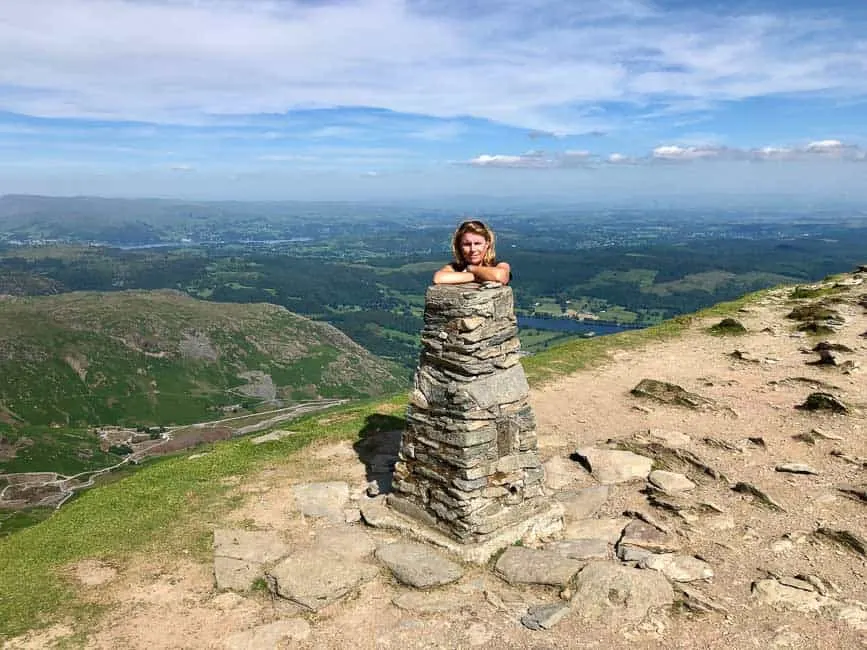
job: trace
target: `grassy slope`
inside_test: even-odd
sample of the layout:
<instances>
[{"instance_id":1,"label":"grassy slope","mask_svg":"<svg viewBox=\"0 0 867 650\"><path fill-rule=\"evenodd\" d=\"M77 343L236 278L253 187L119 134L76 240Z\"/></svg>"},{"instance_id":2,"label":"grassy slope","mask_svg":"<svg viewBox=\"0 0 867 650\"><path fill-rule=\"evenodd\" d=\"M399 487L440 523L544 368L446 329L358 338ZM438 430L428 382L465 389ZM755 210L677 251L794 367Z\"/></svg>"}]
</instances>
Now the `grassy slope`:
<instances>
[{"instance_id":1,"label":"grassy slope","mask_svg":"<svg viewBox=\"0 0 867 650\"><path fill-rule=\"evenodd\" d=\"M297 435L272 444L255 446L243 439L214 445L209 453L191 462L184 456L157 461L119 482L87 492L45 522L0 540L0 639L71 615L84 622L96 614L93 607L75 600L73 585L63 577L63 566L89 556L120 564L133 554L159 549L163 554L191 553L204 561L209 556L211 523L236 505L223 498L228 489L220 479L254 472L268 463L277 463L314 440L354 439L378 422L402 416L407 401L401 396L312 416L292 425ZM572 341L525 360L525 369L533 386L604 360L609 349L644 345L680 334L693 318L685 316L649 329L586 340ZM705 310L701 315L729 314L750 298Z\"/></svg>"},{"instance_id":2,"label":"grassy slope","mask_svg":"<svg viewBox=\"0 0 867 650\"><path fill-rule=\"evenodd\" d=\"M244 398L233 390L246 383L240 374L251 369L269 373L278 387L278 397L292 400L318 397L366 397L388 393L401 387L400 371L362 349L333 327L301 317L271 304L224 304L199 301L174 291L133 291L112 293L73 293L56 296L8 300L0 305L0 372L5 379L0 387L0 411L5 411L7 424L24 423L44 425L155 424L184 423L213 418L215 405L237 403Z\"/></svg>"}]
</instances>

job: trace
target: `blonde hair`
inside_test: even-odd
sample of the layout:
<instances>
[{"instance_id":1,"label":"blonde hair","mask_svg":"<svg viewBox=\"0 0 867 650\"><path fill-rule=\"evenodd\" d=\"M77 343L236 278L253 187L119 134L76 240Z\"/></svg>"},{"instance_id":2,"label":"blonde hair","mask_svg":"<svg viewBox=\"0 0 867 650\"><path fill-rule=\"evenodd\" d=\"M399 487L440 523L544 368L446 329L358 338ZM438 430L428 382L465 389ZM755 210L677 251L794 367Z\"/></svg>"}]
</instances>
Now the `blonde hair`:
<instances>
[{"instance_id":1,"label":"blonde hair","mask_svg":"<svg viewBox=\"0 0 867 650\"><path fill-rule=\"evenodd\" d=\"M495 236L493 230L481 221L475 220L468 220L460 224L454 234L452 240L452 250L455 261L458 265L462 265L466 263L461 252L460 245L460 241L464 234L469 233L482 236L488 244L488 247L482 265L485 266L492 266L496 258L495 249Z\"/></svg>"}]
</instances>

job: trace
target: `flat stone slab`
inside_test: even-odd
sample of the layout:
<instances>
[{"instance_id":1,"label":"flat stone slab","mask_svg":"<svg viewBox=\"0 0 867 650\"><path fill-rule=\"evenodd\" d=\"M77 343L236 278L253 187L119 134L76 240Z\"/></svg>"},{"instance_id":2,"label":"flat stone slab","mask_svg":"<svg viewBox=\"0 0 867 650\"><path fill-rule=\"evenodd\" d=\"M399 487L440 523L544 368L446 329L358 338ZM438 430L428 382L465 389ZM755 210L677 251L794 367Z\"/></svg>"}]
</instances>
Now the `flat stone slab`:
<instances>
[{"instance_id":1,"label":"flat stone slab","mask_svg":"<svg viewBox=\"0 0 867 650\"><path fill-rule=\"evenodd\" d=\"M249 650L253 648L277 648L288 642L295 642L305 640L310 636L311 630L310 623L300 617L280 620L230 635L223 641L223 647L227 650Z\"/></svg>"},{"instance_id":2,"label":"flat stone slab","mask_svg":"<svg viewBox=\"0 0 867 650\"><path fill-rule=\"evenodd\" d=\"M462 392L458 397L466 400L477 408L482 410L508 403L515 402L525 397L530 391L522 365L518 364L499 372L488 376L477 377L474 381L466 383L461 386Z\"/></svg>"},{"instance_id":3,"label":"flat stone slab","mask_svg":"<svg viewBox=\"0 0 867 650\"><path fill-rule=\"evenodd\" d=\"M458 580L463 576L464 572L461 566L445 557L429 546L415 543L403 543L399 542L380 547L374 555L390 569L399 582L416 588L423 589L449 584Z\"/></svg>"},{"instance_id":4,"label":"flat stone slab","mask_svg":"<svg viewBox=\"0 0 867 650\"><path fill-rule=\"evenodd\" d=\"M373 579L378 573L378 568L372 564L341 555L329 549L314 548L308 551L295 554L282 561L271 570L271 575L277 580L277 594L310 610L316 611L336 601L363 584Z\"/></svg>"},{"instance_id":5,"label":"flat stone slab","mask_svg":"<svg viewBox=\"0 0 867 650\"><path fill-rule=\"evenodd\" d=\"M400 609L421 614L433 614L451 612L468 608L479 601L476 597L463 593L456 593L452 590L437 590L429 592L413 591L407 591L396 596L392 599L392 603Z\"/></svg>"},{"instance_id":6,"label":"flat stone slab","mask_svg":"<svg viewBox=\"0 0 867 650\"><path fill-rule=\"evenodd\" d=\"M582 448L575 451L577 458L601 484L612 484L647 478L652 469L652 459L627 451L591 448Z\"/></svg>"},{"instance_id":7,"label":"flat stone slab","mask_svg":"<svg viewBox=\"0 0 867 650\"><path fill-rule=\"evenodd\" d=\"M784 463L775 466L775 471L785 473L789 473L811 475L818 475L819 471L804 463Z\"/></svg>"},{"instance_id":8,"label":"flat stone slab","mask_svg":"<svg viewBox=\"0 0 867 650\"><path fill-rule=\"evenodd\" d=\"M345 521L344 510L349 500L349 485L344 482L324 482L300 484L293 486L292 490L297 509L304 515L309 517L324 518L335 523Z\"/></svg>"},{"instance_id":9,"label":"flat stone slab","mask_svg":"<svg viewBox=\"0 0 867 650\"><path fill-rule=\"evenodd\" d=\"M624 562L631 563L638 563L655 554L651 551L643 548L620 543L617 547L616 551L618 559Z\"/></svg>"},{"instance_id":10,"label":"flat stone slab","mask_svg":"<svg viewBox=\"0 0 867 650\"><path fill-rule=\"evenodd\" d=\"M699 591L683 584L679 584L675 586L680 602L689 610L700 613L718 612L723 613L728 613L728 609L719 602L711 598Z\"/></svg>"},{"instance_id":11,"label":"flat stone slab","mask_svg":"<svg viewBox=\"0 0 867 650\"><path fill-rule=\"evenodd\" d=\"M712 578L714 574L713 570L708 563L688 555L672 554L651 555L640 562L639 567L658 571L674 582L690 582Z\"/></svg>"},{"instance_id":12,"label":"flat stone slab","mask_svg":"<svg viewBox=\"0 0 867 650\"><path fill-rule=\"evenodd\" d=\"M664 492L673 493L691 491L697 486L683 474L661 470L654 470L649 474L648 479L651 484Z\"/></svg>"},{"instance_id":13,"label":"flat stone slab","mask_svg":"<svg viewBox=\"0 0 867 650\"><path fill-rule=\"evenodd\" d=\"M586 566L578 575L575 581L575 591L571 601L574 611L583 618L593 620L610 617L614 617L630 621L639 621L645 617L651 609L670 606L674 601L674 591L663 575L654 571L646 571L608 562L593 562Z\"/></svg>"},{"instance_id":14,"label":"flat stone slab","mask_svg":"<svg viewBox=\"0 0 867 650\"><path fill-rule=\"evenodd\" d=\"M833 599L823 596L818 593L784 585L773 579L763 579L752 584L752 595L758 603L769 605L775 608L787 610L792 610L803 613L816 612L835 603Z\"/></svg>"},{"instance_id":15,"label":"flat stone slab","mask_svg":"<svg viewBox=\"0 0 867 650\"><path fill-rule=\"evenodd\" d=\"M505 550L498 560L495 566L495 571L511 584L540 584L565 587L582 567L583 563L576 560L568 559L555 552L515 546L511 546Z\"/></svg>"},{"instance_id":16,"label":"flat stone slab","mask_svg":"<svg viewBox=\"0 0 867 650\"><path fill-rule=\"evenodd\" d=\"M545 472L545 485L552 490L557 491L569 487L581 474L581 469L577 466L575 462L567 458L557 456L548 460L542 464Z\"/></svg>"},{"instance_id":17,"label":"flat stone slab","mask_svg":"<svg viewBox=\"0 0 867 650\"><path fill-rule=\"evenodd\" d=\"M214 533L214 557L225 557L261 563L273 562L289 554L291 549L277 531L253 531L237 529L216 529Z\"/></svg>"},{"instance_id":18,"label":"flat stone slab","mask_svg":"<svg viewBox=\"0 0 867 650\"><path fill-rule=\"evenodd\" d=\"M564 507L564 520L568 522L592 517L608 499L610 492L609 485L601 485L574 491L559 492L554 496Z\"/></svg>"},{"instance_id":19,"label":"flat stone slab","mask_svg":"<svg viewBox=\"0 0 867 650\"><path fill-rule=\"evenodd\" d=\"M572 522L567 525L563 535L565 540L602 540L609 544L615 544L620 538L624 529L632 520L623 517L615 518L584 519Z\"/></svg>"},{"instance_id":20,"label":"flat stone slab","mask_svg":"<svg viewBox=\"0 0 867 650\"><path fill-rule=\"evenodd\" d=\"M577 560L610 559L612 554L610 546L604 539L579 539L577 540L568 540L552 542L544 546L544 550L552 551L561 555L564 557Z\"/></svg>"},{"instance_id":21,"label":"flat stone slab","mask_svg":"<svg viewBox=\"0 0 867 650\"><path fill-rule=\"evenodd\" d=\"M643 438L646 437L652 441L660 442L670 447L681 447L687 445L691 440L690 435L677 431L652 428L641 434Z\"/></svg>"},{"instance_id":22,"label":"flat stone slab","mask_svg":"<svg viewBox=\"0 0 867 650\"><path fill-rule=\"evenodd\" d=\"M320 529L317 533L315 540L315 547L324 551L328 551L345 558L355 561L370 559L376 548L376 544L369 536L364 527L348 525L336 525Z\"/></svg>"},{"instance_id":23,"label":"flat stone slab","mask_svg":"<svg viewBox=\"0 0 867 650\"><path fill-rule=\"evenodd\" d=\"M838 612L837 615L838 620L842 621L854 629L863 632L867 632L867 609L855 605L843 606Z\"/></svg>"},{"instance_id":24,"label":"flat stone slab","mask_svg":"<svg viewBox=\"0 0 867 650\"><path fill-rule=\"evenodd\" d=\"M571 607L569 603L563 602L557 602L555 603L547 604L531 607L526 615L521 618L522 625L532 630L546 630L550 629L571 612Z\"/></svg>"},{"instance_id":25,"label":"flat stone slab","mask_svg":"<svg viewBox=\"0 0 867 650\"><path fill-rule=\"evenodd\" d=\"M620 545L643 548L653 552L660 553L670 552L679 550L680 545L676 538L641 520L633 520L624 528L622 536L619 542Z\"/></svg>"},{"instance_id":26,"label":"flat stone slab","mask_svg":"<svg viewBox=\"0 0 867 650\"><path fill-rule=\"evenodd\" d=\"M277 561L290 553L290 548L276 531L253 531L229 529L216 529L214 533L214 573L218 589L248 590L256 578L261 578L263 564Z\"/></svg>"},{"instance_id":27,"label":"flat stone slab","mask_svg":"<svg viewBox=\"0 0 867 650\"><path fill-rule=\"evenodd\" d=\"M397 511L387 505L385 495L370 499L364 499L361 503L362 518L367 524L376 528L398 531L422 542L433 544L446 550L461 561L476 564L485 564L499 551L519 541L526 543L556 534L563 529L563 506L558 503L551 503L543 510L515 524L504 527L483 542L463 544L422 522Z\"/></svg>"},{"instance_id":28,"label":"flat stone slab","mask_svg":"<svg viewBox=\"0 0 867 650\"><path fill-rule=\"evenodd\" d=\"M263 576L263 567L262 563L221 556L216 556L213 561L215 581L218 589L230 589L236 591L245 591L251 588L254 581Z\"/></svg>"}]
</instances>

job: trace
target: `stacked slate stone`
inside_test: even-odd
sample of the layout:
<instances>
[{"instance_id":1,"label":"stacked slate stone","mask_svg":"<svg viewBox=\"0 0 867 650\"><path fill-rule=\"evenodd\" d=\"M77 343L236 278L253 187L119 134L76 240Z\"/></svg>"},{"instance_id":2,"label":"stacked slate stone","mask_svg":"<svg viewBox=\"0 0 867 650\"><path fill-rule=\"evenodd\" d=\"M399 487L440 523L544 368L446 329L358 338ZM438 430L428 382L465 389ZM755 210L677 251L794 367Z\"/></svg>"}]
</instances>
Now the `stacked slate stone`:
<instances>
[{"instance_id":1,"label":"stacked slate stone","mask_svg":"<svg viewBox=\"0 0 867 650\"><path fill-rule=\"evenodd\" d=\"M511 289L496 283L430 286L426 295L422 349L411 398L389 504L396 510L417 519L463 543L482 543L509 526L532 516L544 508L543 472L537 450L534 416L527 400L528 386L519 359L519 343Z\"/></svg>"}]
</instances>

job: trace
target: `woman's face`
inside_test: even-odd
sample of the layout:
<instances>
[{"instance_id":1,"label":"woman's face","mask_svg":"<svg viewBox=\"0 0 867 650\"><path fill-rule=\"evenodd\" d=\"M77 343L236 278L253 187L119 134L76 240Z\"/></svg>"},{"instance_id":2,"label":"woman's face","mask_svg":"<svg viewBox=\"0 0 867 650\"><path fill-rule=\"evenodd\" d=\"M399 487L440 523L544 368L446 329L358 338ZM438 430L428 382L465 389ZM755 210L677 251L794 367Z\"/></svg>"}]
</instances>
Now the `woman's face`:
<instances>
[{"instance_id":1,"label":"woman's face","mask_svg":"<svg viewBox=\"0 0 867 650\"><path fill-rule=\"evenodd\" d=\"M481 265L485 258L489 245L485 238L481 235L470 232L466 232L461 237L459 241L459 248L465 263L472 265Z\"/></svg>"}]
</instances>

